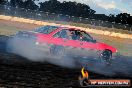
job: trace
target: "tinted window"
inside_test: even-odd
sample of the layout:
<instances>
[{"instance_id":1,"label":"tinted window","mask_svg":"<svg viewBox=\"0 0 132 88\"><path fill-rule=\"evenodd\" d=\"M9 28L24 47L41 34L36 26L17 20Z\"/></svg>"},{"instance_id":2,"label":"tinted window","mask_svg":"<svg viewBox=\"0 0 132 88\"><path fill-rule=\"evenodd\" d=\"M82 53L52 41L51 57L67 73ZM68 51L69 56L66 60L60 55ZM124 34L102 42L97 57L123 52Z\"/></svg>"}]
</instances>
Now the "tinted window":
<instances>
[{"instance_id":1,"label":"tinted window","mask_svg":"<svg viewBox=\"0 0 132 88\"><path fill-rule=\"evenodd\" d=\"M60 31L54 35L54 37L63 38L69 39L72 40L80 40L80 32L78 31L72 30L64 29Z\"/></svg>"},{"instance_id":2,"label":"tinted window","mask_svg":"<svg viewBox=\"0 0 132 88\"><path fill-rule=\"evenodd\" d=\"M83 41L92 42L93 40L93 39L89 34L85 32L81 32L82 38L81 40Z\"/></svg>"},{"instance_id":3,"label":"tinted window","mask_svg":"<svg viewBox=\"0 0 132 88\"><path fill-rule=\"evenodd\" d=\"M55 26L45 26L35 29L35 32L44 33L44 34L48 34L57 29L59 27Z\"/></svg>"},{"instance_id":4,"label":"tinted window","mask_svg":"<svg viewBox=\"0 0 132 88\"><path fill-rule=\"evenodd\" d=\"M80 40L80 31L76 30L72 30L70 31L71 35L71 39L74 40Z\"/></svg>"},{"instance_id":5,"label":"tinted window","mask_svg":"<svg viewBox=\"0 0 132 88\"><path fill-rule=\"evenodd\" d=\"M55 34L54 37L60 38L64 38L68 39L67 30L64 29L60 31Z\"/></svg>"},{"instance_id":6,"label":"tinted window","mask_svg":"<svg viewBox=\"0 0 132 88\"><path fill-rule=\"evenodd\" d=\"M83 31L75 30L70 30L64 29L60 31L55 34L54 37L60 38L64 38L72 40L76 40L83 41L92 42L93 40L93 38L87 33Z\"/></svg>"}]
</instances>

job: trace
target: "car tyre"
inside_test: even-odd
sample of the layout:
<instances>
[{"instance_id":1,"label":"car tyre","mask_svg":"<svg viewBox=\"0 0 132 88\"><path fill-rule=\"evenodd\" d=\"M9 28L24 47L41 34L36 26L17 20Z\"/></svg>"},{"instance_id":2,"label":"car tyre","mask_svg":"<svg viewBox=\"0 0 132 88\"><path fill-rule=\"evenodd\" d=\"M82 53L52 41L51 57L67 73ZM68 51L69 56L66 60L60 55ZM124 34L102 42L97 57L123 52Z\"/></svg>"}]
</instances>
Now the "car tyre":
<instances>
[{"instance_id":1,"label":"car tyre","mask_svg":"<svg viewBox=\"0 0 132 88\"><path fill-rule=\"evenodd\" d=\"M63 46L57 45L52 45L50 49L50 52L51 56L56 57L54 58L60 59L64 57L65 55L65 48Z\"/></svg>"},{"instance_id":2,"label":"car tyre","mask_svg":"<svg viewBox=\"0 0 132 88\"><path fill-rule=\"evenodd\" d=\"M100 58L104 61L109 64L111 63L112 55L112 51L108 50L106 50L102 51L102 53L100 54Z\"/></svg>"}]
</instances>

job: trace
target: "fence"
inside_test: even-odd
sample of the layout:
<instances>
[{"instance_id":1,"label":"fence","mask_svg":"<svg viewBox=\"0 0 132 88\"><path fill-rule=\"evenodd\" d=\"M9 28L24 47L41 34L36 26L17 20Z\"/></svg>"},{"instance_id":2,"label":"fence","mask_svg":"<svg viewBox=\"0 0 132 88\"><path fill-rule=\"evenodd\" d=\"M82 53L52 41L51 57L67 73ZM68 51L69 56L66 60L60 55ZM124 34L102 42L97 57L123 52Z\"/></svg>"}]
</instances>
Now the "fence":
<instances>
[{"instance_id":1,"label":"fence","mask_svg":"<svg viewBox=\"0 0 132 88\"><path fill-rule=\"evenodd\" d=\"M29 9L27 10L28 9L13 7L4 5L0 5L0 14L3 15L7 15L20 17L33 19L37 20L46 21L52 20L50 21L57 21L72 22L79 23L90 24L95 26L99 26L111 28L114 28L127 30L131 32L132 30L132 25L127 24L123 24L119 23L111 22L99 20L86 18L71 16L67 15L59 14L52 13L39 11L35 10L34 11Z\"/></svg>"}]
</instances>

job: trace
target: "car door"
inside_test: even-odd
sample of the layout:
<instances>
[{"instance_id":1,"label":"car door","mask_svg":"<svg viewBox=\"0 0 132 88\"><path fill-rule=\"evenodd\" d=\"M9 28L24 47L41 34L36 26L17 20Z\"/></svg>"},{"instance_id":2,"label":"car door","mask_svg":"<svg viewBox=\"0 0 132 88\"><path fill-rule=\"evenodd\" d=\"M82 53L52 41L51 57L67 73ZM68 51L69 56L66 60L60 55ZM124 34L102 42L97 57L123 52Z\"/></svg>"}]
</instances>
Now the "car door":
<instances>
[{"instance_id":1,"label":"car door","mask_svg":"<svg viewBox=\"0 0 132 88\"><path fill-rule=\"evenodd\" d=\"M82 56L89 57L93 57L93 58L97 57L97 53L98 49L97 51L98 46L96 42L88 33L84 32L82 33L81 46L82 50L81 53L82 51Z\"/></svg>"},{"instance_id":2,"label":"car door","mask_svg":"<svg viewBox=\"0 0 132 88\"><path fill-rule=\"evenodd\" d=\"M66 29L63 29L61 30L55 34L53 36L51 40L50 41L52 44L64 46L65 50L67 54L75 56L79 55L80 51L79 52L80 46L80 41L78 40L72 40L68 34L67 35L67 31L70 31Z\"/></svg>"},{"instance_id":3,"label":"car door","mask_svg":"<svg viewBox=\"0 0 132 88\"><path fill-rule=\"evenodd\" d=\"M92 42L90 42L82 41L81 45L82 51L82 55L86 57L96 57L97 55L97 51L96 47L97 49L97 44Z\"/></svg>"}]
</instances>

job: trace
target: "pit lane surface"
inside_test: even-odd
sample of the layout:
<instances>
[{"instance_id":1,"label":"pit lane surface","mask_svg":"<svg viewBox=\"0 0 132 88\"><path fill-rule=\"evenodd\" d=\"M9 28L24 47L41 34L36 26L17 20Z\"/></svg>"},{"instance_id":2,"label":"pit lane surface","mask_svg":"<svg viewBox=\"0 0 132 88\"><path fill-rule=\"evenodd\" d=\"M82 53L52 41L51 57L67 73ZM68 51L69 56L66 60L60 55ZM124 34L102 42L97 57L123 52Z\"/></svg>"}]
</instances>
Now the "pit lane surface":
<instances>
[{"instance_id":1,"label":"pit lane surface","mask_svg":"<svg viewBox=\"0 0 132 88\"><path fill-rule=\"evenodd\" d=\"M27 60L27 59L17 55L11 54L6 52L6 43L9 38L10 37L4 36L0 36L0 87L19 87L17 88L24 87L36 87L49 88L47 87L55 88L53 87L58 88L58 87L63 88L74 87L79 86L78 80L78 76L81 74L80 71L82 69L76 68L78 69L71 69L62 67L47 63L34 62ZM111 76L107 76L91 72L89 72L90 78L93 79L101 79L122 78L126 78L131 79L132 77L125 75L124 75L117 73L117 75ZM122 67L130 67L128 66L124 66L120 67L123 69ZM125 59L127 58L125 57L124 57ZM103 70L105 70L104 68Z\"/></svg>"}]
</instances>

